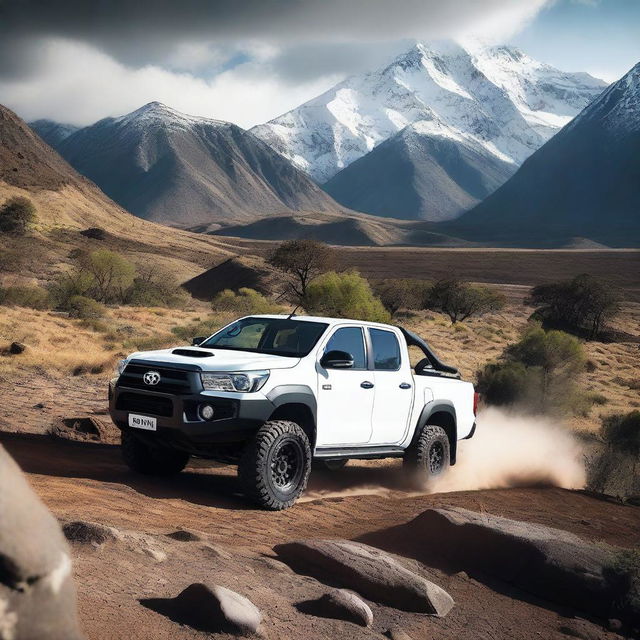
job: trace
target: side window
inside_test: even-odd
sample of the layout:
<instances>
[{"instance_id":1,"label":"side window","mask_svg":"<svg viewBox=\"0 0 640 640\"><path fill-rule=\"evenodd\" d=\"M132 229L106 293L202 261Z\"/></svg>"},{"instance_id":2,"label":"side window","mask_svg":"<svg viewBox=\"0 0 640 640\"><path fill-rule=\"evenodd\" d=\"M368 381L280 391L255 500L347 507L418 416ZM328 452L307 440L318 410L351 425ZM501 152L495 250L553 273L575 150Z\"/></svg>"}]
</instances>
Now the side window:
<instances>
[{"instance_id":1,"label":"side window","mask_svg":"<svg viewBox=\"0 0 640 640\"><path fill-rule=\"evenodd\" d=\"M354 362L354 369L366 369L366 360L365 349L362 330L358 327L345 327L337 330L330 338L325 348L325 353L334 350L338 350L348 352L353 356Z\"/></svg>"},{"instance_id":2,"label":"side window","mask_svg":"<svg viewBox=\"0 0 640 640\"><path fill-rule=\"evenodd\" d=\"M375 370L389 370L394 371L400 368L401 359L399 343L394 333L387 331L373 328L369 329L373 351L374 363Z\"/></svg>"}]
</instances>

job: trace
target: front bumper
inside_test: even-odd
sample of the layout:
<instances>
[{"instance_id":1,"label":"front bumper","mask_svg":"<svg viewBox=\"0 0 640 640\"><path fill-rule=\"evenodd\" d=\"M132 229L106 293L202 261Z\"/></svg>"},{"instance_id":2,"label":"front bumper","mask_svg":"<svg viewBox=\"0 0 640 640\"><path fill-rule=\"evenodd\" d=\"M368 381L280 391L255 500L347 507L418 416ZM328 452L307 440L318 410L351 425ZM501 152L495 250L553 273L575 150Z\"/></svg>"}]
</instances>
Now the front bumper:
<instances>
[{"instance_id":1,"label":"front bumper","mask_svg":"<svg viewBox=\"0 0 640 640\"><path fill-rule=\"evenodd\" d=\"M114 379L109 383L109 409L112 420L119 429L134 432L143 438L193 453L204 455L216 445L238 445L249 439L274 411L275 406L260 393L242 394L218 394L208 391L200 391L181 394L172 394L125 386ZM157 430L150 432L128 427L128 414L156 417ZM198 413L198 406L204 402L214 407L214 418L208 421L201 418Z\"/></svg>"}]
</instances>

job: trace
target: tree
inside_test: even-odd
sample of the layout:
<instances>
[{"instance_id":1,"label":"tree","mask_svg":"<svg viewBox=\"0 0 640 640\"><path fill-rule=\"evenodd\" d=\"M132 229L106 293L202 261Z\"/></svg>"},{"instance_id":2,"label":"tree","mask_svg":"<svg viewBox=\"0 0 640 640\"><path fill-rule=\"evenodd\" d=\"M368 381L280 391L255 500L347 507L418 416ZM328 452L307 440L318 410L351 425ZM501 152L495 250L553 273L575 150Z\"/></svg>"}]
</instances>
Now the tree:
<instances>
[{"instance_id":1,"label":"tree","mask_svg":"<svg viewBox=\"0 0 640 640\"><path fill-rule=\"evenodd\" d=\"M126 293L126 303L141 306L155 306L178 307L188 299L188 294L180 285L175 275L168 270L153 264L146 264L138 267L133 284Z\"/></svg>"},{"instance_id":2,"label":"tree","mask_svg":"<svg viewBox=\"0 0 640 640\"><path fill-rule=\"evenodd\" d=\"M387 279L376 281L373 285L374 292L380 299L382 303L392 317L401 309L420 309L427 295L430 285L424 281L413 279L401 279Z\"/></svg>"},{"instance_id":3,"label":"tree","mask_svg":"<svg viewBox=\"0 0 640 640\"><path fill-rule=\"evenodd\" d=\"M335 250L323 243L309 239L287 241L282 243L268 259L269 264L288 275L287 294L296 302L301 303L306 298L309 285L314 278L329 271L334 267L336 259Z\"/></svg>"},{"instance_id":4,"label":"tree","mask_svg":"<svg viewBox=\"0 0 640 640\"><path fill-rule=\"evenodd\" d=\"M569 280L539 285L533 288L525 303L536 308L533 317L543 322L545 326L564 329L571 332L585 335L590 339L597 337L605 329L607 322L620 311L620 302L617 293L607 284L587 274L583 274Z\"/></svg>"},{"instance_id":5,"label":"tree","mask_svg":"<svg viewBox=\"0 0 640 640\"><path fill-rule=\"evenodd\" d=\"M0 209L0 232L18 235L24 235L30 225L36 219L36 209L33 203L26 197L18 196L7 199Z\"/></svg>"},{"instance_id":6,"label":"tree","mask_svg":"<svg viewBox=\"0 0 640 640\"><path fill-rule=\"evenodd\" d=\"M505 300L503 295L486 287L471 285L452 278L440 280L433 285L428 293L424 304L425 308L442 312L448 315L453 325L472 316L477 316L504 308Z\"/></svg>"},{"instance_id":7,"label":"tree","mask_svg":"<svg viewBox=\"0 0 640 640\"><path fill-rule=\"evenodd\" d=\"M85 271L92 276L92 297L101 302L107 302L121 301L125 299L127 290L133 285L135 268L128 260L116 253L105 249L101 249L90 253L83 257L79 266L81 271Z\"/></svg>"},{"instance_id":8,"label":"tree","mask_svg":"<svg viewBox=\"0 0 640 640\"><path fill-rule=\"evenodd\" d=\"M354 271L343 273L329 272L319 276L308 285L304 305L307 311L320 315L381 322L389 322L390 314L384 307L380 299L375 296L367 280Z\"/></svg>"}]
</instances>

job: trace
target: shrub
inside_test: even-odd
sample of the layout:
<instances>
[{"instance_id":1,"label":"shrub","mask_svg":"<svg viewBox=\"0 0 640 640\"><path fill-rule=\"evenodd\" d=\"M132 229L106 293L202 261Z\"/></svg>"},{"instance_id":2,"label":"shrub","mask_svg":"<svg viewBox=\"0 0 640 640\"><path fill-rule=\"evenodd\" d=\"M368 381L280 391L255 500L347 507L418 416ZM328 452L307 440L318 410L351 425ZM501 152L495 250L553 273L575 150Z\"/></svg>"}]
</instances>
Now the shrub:
<instances>
[{"instance_id":1,"label":"shrub","mask_svg":"<svg viewBox=\"0 0 640 640\"><path fill-rule=\"evenodd\" d=\"M224 290L216 295L212 301L212 309L215 311L228 312L232 312L239 315L244 315L278 313L282 311L282 307L267 298L255 290L248 288L240 288L237 293L228 289Z\"/></svg>"},{"instance_id":2,"label":"shrub","mask_svg":"<svg viewBox=\"0 0 640 640\"><path fill-rule=\"evenodd\" d=\"M384 307L380 299L375 296L367 280L355 271L343 273L329 272L318 277L308 286L307 295L304 301L304 307L308 312L323 315L381 322L390 322L390 314Z\"/></svg>"},{"instance_id":3,"label":"shrub","mask_svg":"<svg viewBox=\"0 0 640 640\"><path fill-rule=\"evenodd\" d=\"M281 271L289 277L286 293L291 300L300 304L306 297L308 288L311 282L318 276L329 271L334 267L336 260L335 250L323 243L309 239L287 241L282 243L268 259L269 264Z\"/></svg>"},{"instance_id":4,"label":"shrub","mask_svg":"<svg viewBox=\"0 0 640 640\"><path fill-rule=\"evenodd\" d=\"M478 374L478 391L483 394L488 404L501 405L514 405L538 413L560 414L585 410L585 402L590 399L577 391L576 378L584 368L584 355L582 346L576 338L560 331L545 331L539 327L533 327L527 330L519 342L506 348L501 362L487 364Z\"/></svg>"},{"instance_id":5,"label":"shrub","mask_svg":"<svg viewBox=\"0 0 640 640\"><path fill-rule=\"evenodd\" d=\"M421 309L428 292L430 288L430 284L424 281L413 279L385 279L377 281L373 285L374 293L379 297L386 310L393 316L401 309Z\"/></svg>"},{"instance_id":6,"label":"shrub","mask_svg":"<svg viewBox=\"0 0 640 640\"><path fill-rule=\"evenodd\" d=\"M153 266L143 266L138 268L133 284L126 294L126 302L133 305L142 306L153 306L178 307L186 303L188 299L188 294L180 286L175 276L167 270Z\"/></svg>"},{"instance_id":7,"label":"shrub","mask_svg":"<svg viewBox=\"0 0 640 640\"><path fill-rule=\"evenodd\" d=\"M5 288L0 288L0 304L7 306L15 306L26 307L41 310L49 307L49 296L46 290L37 286L10 286Z\"/></svg>"},{"instance_id":8,"label":"shrub","mask_svg":"<svg viewBox=\"0 0 640 640\"><path fill-rule=\"evenodd\" d=\"M63 310L67 310L70 299L76 296L90 297L93 281L92 275L79 269L72 269L71 271L60 274L57 277L49 286L49 292L52 303L55 307Z\"/></svg>"},{"instance_id":9,"label":"shrub","mask_svg":"<svg viewBox=\"0 0 640 640\"><path fill-rule=\"evenodd\" d=\"M608 285L586 273L569 280L535 286L525 303L536 308L533 316L546 326L560 328L575 333L584 334L591 339L595 338L605 329L607 322L620 311L620 303L617 293Z\"/></svg>"},{"instance_id":10,"label":"shrub","mask_svg":"<svg viewBox=\"0 0 640 640\"><path fill-rule=\"evenodd\" d=\"M505 299L503 295L486 287L478 286L473 286L455 279L446 279L436 282L428 292L424 304L425 308L442 312L448 315L453 325L472 316L479 316L489 312L498 310L504 307Z\"/></svg>"},{"instance_id":11,"label":"shrub","mask_svg":"<svg viewBox=\"0 0 640 640\"><path fill-rule=\"evenodd\" d=\"M93 299L83 296L77 295L71 297L68 302L67 307L70 317L86 320L98 320L104 316L105 312L103 305Z\"/></svg>"},{"instance_id":12,"label":"shrub","mask_svg":"<svg viewBox=\"0 0 640 640\"><path fill-rule=\"evenodd\" d=\"M18 235L24 235L36 217L36 209L33 203L28 198L19 196L10 198L4 203L0 209L0 232Z\"/></svg>"},{"instance_id":13,"label":"shrub","mask_svg":"<svg viewBox=\"0 0 640 640\"><path fill-rule=\"evenodd\" d=\"M133 285L135 270L134 266L122 256L114 252L104 249L100 249L82 257L79 266L80 272L87 272L92 278L91 297L101 302L120 302L124 300L128 289Z\"/></svg>"},{"instance_id":14,"label":"shrub","mask_svg":"<svg viewBox=\"0 0 640 640\"><path fill-rule=\"evenodd\" d=\"M640 454L640 411L635 410L623 415L615 415L609 416L603 419L603 433L606 440L611 444L635 455Z\"/></svg>"}]
</instances>

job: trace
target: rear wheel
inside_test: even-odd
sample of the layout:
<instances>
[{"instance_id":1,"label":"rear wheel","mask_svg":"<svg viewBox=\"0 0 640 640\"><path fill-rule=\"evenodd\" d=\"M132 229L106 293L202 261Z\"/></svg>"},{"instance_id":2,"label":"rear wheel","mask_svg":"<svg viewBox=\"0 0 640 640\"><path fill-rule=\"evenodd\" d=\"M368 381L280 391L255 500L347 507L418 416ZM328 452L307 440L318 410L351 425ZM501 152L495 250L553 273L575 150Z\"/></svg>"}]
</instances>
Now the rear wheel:
<instances>
[{"instance_id":1,"label":"rear wheel","mask_svg":"<svg viewBox=\"0 0 640 640\"><path fill-rule=\"evenodd\" d=\"M269 421L260 428L253 439L246 446L238 466L238 472L241 484L246 495L263 508L271 510L281 510L292 506L306 488L311 468L311 452L308 438L300 426L290 421Z\"/></svg>"},{"instance_id":2,"label":"rear wheel","mask_svg":"<svg viewBox=\"0 0 640 640\"><path fill-rule=\"evenodd\" d=\"M186 453L163 447L154 447L147 444L130 432L123 431L121 435L121 449L123 460L131 470L146 475L167 476L176 474L183 470L187 464L190 456Z\"/></svg>"},{"instance_id":3,"label":"rear wheel","mask_svg":"<svg viewBox=\"0 0 640 640\"><path fill-rule=\"evenodd\" d=\"M426 425L422 429L418 437L405 453L403 463L404 468L414 480L420 483L437 477L446 472L450 465L450 443L446 433L442 427L434 425Z\"/></svg>"}]
</instances>

